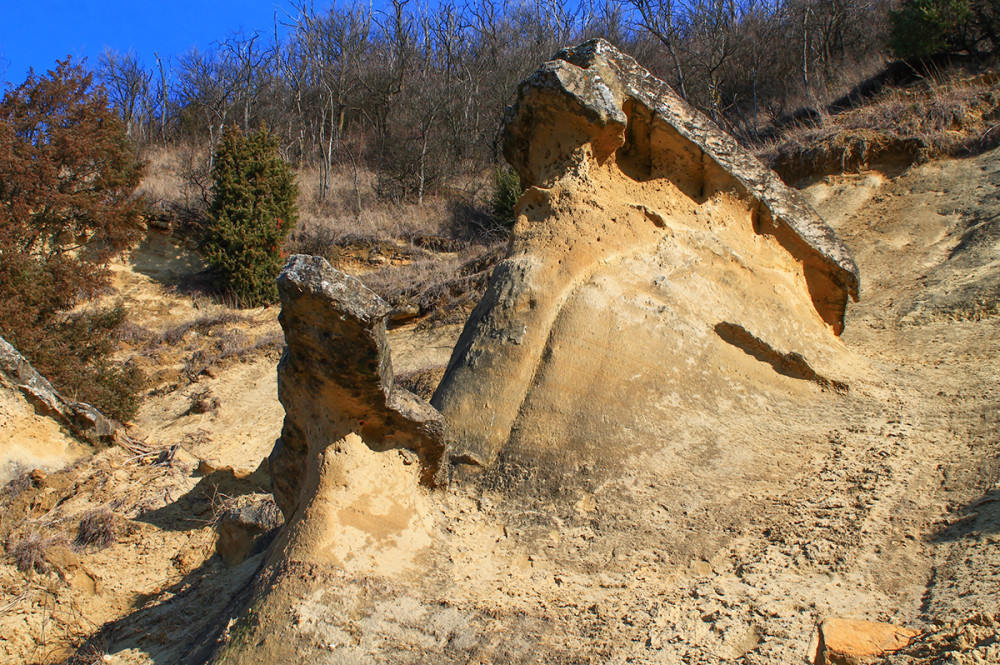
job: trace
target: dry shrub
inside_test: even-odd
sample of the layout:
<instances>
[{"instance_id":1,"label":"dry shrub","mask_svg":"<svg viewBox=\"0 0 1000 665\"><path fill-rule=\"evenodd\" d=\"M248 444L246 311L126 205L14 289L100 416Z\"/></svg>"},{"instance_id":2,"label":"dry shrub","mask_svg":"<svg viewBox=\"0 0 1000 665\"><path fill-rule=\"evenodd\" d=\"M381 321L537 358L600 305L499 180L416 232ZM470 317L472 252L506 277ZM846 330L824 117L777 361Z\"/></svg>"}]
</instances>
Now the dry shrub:
<instances>
[{"instance_id":1,"label":"dry shrub","mask_svg":"<svg viewBox=\"0 0 1000 665\"><path fill-rule=\"evenodd\" d=\"M460 255L432 260L424 260L397 266L391 266L362 276L362 282L399 310L415 308L418 316L429 316L432 323L458 323L463 322L484 293L490 274L502 256L502 247L497 246L490 249L474 248Z\"/></svg>"},{"instance_id":2,"label":"dry shrub","mask_svg":"<svg viewBox=\"0 0 1000 665\"><path fill-rule=\"evenodd\" d=\"M217 525L225 519L236 520L257 524L261 529L265 531L281 526L284 522L284 517L277 505L272 494L252 494L232 495L216 492L210 499L212 506L212 524Z\"/></svg>"},{"instance_id":3,"label":"dry shrub","mask_svg":"<svg viewBox=\"0 0 1000 665\"><path fill-rule=\"evenodd\" d=\"M284 345L284 338L281 330L274 330L254 339L241 330L233 330L214 337L207 348L199 349L185 362L184 373L193 381L212 367L229 360L244 361L280 351Z\"/></svg>"},{"instance_id":4,"label":"dry shrub","mask_svg":"<svg viewBox=\"0 0 1000 665\"><path fill-rule=\"evenodd\" d=\"M971 78L926 78L918 85L886 92L869 103L822 119L810 125L801 125L786 131L777 142L759 149L757 155L772 166L786 181L793 182L802 178L839 172L860 170L884 161L920 162L937 157L973 154L1000 145L1000 89L997 85L1000 75L993 73Z\"/></svg>"},{"instance_id":5,"label":"dry shrub","mask_svg":"<svg viewBox=\"0 0 1000 665\"><path fill-rule=\"evenodd\" d=\"M429 401L444 375L446 370L446 366L434 366L436 367L425 368L396 375L395 380L397 384L415 394Z\"/></svg>"},{"instance_id":6,"label":"dry shrub","mask_svg":"<svg viewBox=\"0 0 1000 665\"><path fill-rule=\"evenodd\" d=\"M248 317L233 311L224 309L214 314L203 316L196 319L179 324L164 331L156 339L156 343L176 344L180 342L188 332L195 331L204 334L210 333L214 328L249 321Z\"/></svg>"},{"instance_id":7,"label":"dry shrub","mask_svg":"<svg viewBox=\"0 0 1000 665\"><path fill-rule=\"evenodd\" d=\"M185 436L184 443L185 447L190 449L209 444L212 440L208 431L199 427L195 432L186 434Z\"/></svg>"},{"instance_id":8,"label":"dry shrub","mask_svg":"<svg viewBox=\"0 0 1000 665\"><path fill-rule=\"evenodd\" d=\"M145 327L126 320L114 331L115 338L119 341L134 345L141 345L157 338L156 333Z\"/></svg>"},{"instance_id":9,"label":"dry shrub","mask_svg":"<svg viewBox=\"0 0 1000 665\"><path fill-rule=\"evenodd\" d=\"M193 392L190 397L190 406L188 410L188 414L195 414L216 413L221 406L221 401L218 397L213 395L210 388L203 388Z\"/></svg>"},{"instance_id":10,"label":"dry shrub","mask_svg":"<svg viewBox=\"0 0 1000 665\"><path fill-rule=\"evenodd\" d=\"M289 255L302 254L322 257L333 265L337 265L341 254L339 244L341 237L331 226L312 220L300 222L299 226L290 234L284 245L285 252Z\"/></svg>"},{"instance_id":11,"label":"dry shrub","mask_svg":"<svg viewBox=\"0 0 1000 665\"><path fill-rule=\"evenodd\" d=\"M79 546L92 546L102 549L114 543L119 533L119 517L106 507L100 507L88 511L81 517L75 542Z\"/></svg>"},{"instance_id":12,"label":"dry shrub","mask_svg":"<svg viewBox=\"0 0 1000 665\"><path fill-rule=\"evenodd\" d=\"M106 649L100 647L87 641L76 653L71 655L64 660L59 662L58 665L104 665L110 658Z\"/></svg>"},{"instance_id":13,"label":"dry shrub","mask_svg":"<svg viewBox=\"0 0 1000 665\"><path fill-rule=\"evenodd\" d=\"M21 494L32 487L31 471L15 464L13 471L15 476L2 488L0 488L0 507L5 507L14 503Z\"/></svg>"},{"instance_id":14,"label":"dry shrub","mask_svg":"<svg viewBox=\"0 0 1000 665\"><path fill-rule=\"evenodd\" d=\"M45 574L52 571L53 567L47 558L52 547L65 544L65 538L61 535L43 535L40 531L32 530L25 533L14 534L8 539L5 550L19 571L26 574L33 571Z\"/></svg>"},{"instance_id":15,"label":"dry shrub","mask_svg":"<svg viewBox=\"0 0 1000 665\"><path fill-rule=\"evenodd\" d=\"M459 274L464 261L458 256L453 257L433 258L420 259L406 264L388 266L367 274L361 277L366 286L394 306L402 306L418 300L420 295L431 287L456 278Z\"/></svg>"}]
</instances>

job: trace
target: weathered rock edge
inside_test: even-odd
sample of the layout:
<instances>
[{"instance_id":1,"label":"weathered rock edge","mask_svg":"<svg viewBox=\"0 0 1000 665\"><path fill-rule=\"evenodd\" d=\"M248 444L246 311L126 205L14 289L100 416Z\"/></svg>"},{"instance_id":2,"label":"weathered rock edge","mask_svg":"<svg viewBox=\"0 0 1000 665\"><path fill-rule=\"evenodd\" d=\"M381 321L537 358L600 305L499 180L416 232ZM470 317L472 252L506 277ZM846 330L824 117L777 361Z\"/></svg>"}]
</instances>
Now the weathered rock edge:
<instances>
[{"instance_id":1,"label":"weathered rock edge","mask_svg":"<svg viewBox=\"0 0 1000 665\"><path fill-rule=\"evenodd\" d=\"M392 308L355 278L335 270L324 258L296 254L289 259L277 280L282 309L279 319L287 345L278 366L278 394L286 413L282 433L269 458L275 500L288 520L298 507L307 467L323 449L353 432L358 434L375 451L411 450L422 466L421 481L430 487L441 482L443 452L443 419L440 413L421 398L395 384L386 331L386 320Z\"/></svg>"},{"instance_id":2,"label":"weathered rock edge","mask_svg":"<svg viewBox=\"0 0 1000 665\"><path fill-rule=\"evenodd\" d=\"M106 417L89 404L67 400L11 345L0 336L0 382L19 390L38 412L53 418L79 438L94 445L109 445L114 443L120 438L124 438L133 443L112 420Z\"/></svg>"},{"instance_id":3,"label":"weathered rock edge","mask_svg":"<svg viewBox=\"0 0 1000 665\"><path fill-rule=\"evenodd\" d=\"M595 39L562 51L519 85L518 102L509 108L505 117L504 156L517 169L525 186L538 185L539 175L530 167L531 141L536 125L537 94L559 97L565 109L579 115L598 129L591 138L595 158L601 163L622 147L633 151L643 139L634 135L660 119L700 153L701 157L733 178L747 193L761 204L759 232L772 232L809 269L826 274L840 293L831 297L831 311L820 313L840 333L848 297L859 299L859 271L848 248L797 191L785 185L781 178L675 93L670 86L655 77L604 39ZM807 279L822 279L821 275L807 275ZM685 158L681 152L671 157ZM703 173L706 165L699 165Z\"/></svg>"}]
</instances>

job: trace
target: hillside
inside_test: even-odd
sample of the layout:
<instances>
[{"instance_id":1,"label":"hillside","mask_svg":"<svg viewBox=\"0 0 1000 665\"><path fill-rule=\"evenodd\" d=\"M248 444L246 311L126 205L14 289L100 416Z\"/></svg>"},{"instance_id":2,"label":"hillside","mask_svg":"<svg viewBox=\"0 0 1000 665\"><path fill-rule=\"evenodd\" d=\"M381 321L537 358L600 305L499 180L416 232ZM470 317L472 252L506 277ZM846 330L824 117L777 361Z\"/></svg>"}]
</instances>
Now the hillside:
<instances>
[{"instance_id":1,"label":"hillside","mask_svg":"<svg viewBox=\"0 0 1000 665\"><path fill-rule=\"evenodd\" d=\"M744 186L716 172L694 186L655 150L682 152L674 142L645 147L634 138L613 161L575 162L570 178L546 159L580 138L566 133L529 137L524 166L538 182L507 257L571 258L537 279L543 285L503 316L528 317L520 349L542 348L548 371L524 372L526 389L508 432L453 455L485 469L434 490L408 485L419 463L390 461L362 445L346 448L355 476L335 486L391 505L398 486L421 518L404 551L356 537L357 560L345 556L343 543L316 545L357 523L342 517L297 537L267 531L279 522L266 460L283 425L275 370L282 345L276 308L236 311L210 297L164 284L201 267L184 242L155 232L114 273L135 329L120 352L140 357L153 382L131 432L151 453L112 446L89 455L7 385L0 387L4 461L14 478L1 497L0 533L9 555L0 566L0 662L203 663L213 654L222 662L284 662L290 654L316 662L813 662L819 621L834 618L890 622L926 635L887 663L995 662L998 648L1000 561L1000 358L1000 150L900 166L898 155L851 164L855 172L810 174L800 191L853 254L860 278L858 302L829 286L817 297L787 239L755 234ZM395 374L436 383L456 346L485 349L507 329L483 324L459 343L462 325L415 322L388 330ZM416 250L403 244L373 252L379 260L341 256L344 270L415 262L459 263L455 252ZM474 408L460 402L477 385L455 373L456 399L440 389L433 402L453 422ZM504 366L485 400L501 399L514 372ZM622 122L635 132L636 105Z\"/></svg>"}]
</instances>

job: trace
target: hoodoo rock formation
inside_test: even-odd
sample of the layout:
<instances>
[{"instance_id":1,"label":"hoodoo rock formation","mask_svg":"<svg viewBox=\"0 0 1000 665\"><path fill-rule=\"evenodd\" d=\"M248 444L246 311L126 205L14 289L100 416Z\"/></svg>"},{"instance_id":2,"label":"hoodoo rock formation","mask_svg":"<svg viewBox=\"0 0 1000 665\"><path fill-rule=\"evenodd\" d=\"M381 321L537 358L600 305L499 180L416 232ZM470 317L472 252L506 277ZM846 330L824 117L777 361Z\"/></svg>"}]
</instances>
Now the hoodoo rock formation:
<instances>
[{"instance_id":1,"label":"hoodoo rock formation","mask_svg":"<svg viewBox=\"0 0 1000 665\"><path fill-rule=\"evenodd\" d=\"M316 482L314 462L329 446L353 434L374 451L397 449L412 452L423 465L423 482L433 485L439 472L443 448L441 415L423 400L395 384L389 348L385 336L389 306L356 279L333 269L320 257L293 256L277 279L282 305L280 320L288 346L279 366L279 399L287 410L281 437L270 457L275 499L287 519L293 515L302 498L302 482Z\"/></svg>"},{"instance_id":2,"label":"hoodoo rock formation","mask_svg":"<svg viewBox=\"0 0 1000 665\"><path fill-rule=\"evenodd\" d=\"M276 497L287 520L246 610L228 631L216 663L619 662L708 662L745 657L751 662L785 662L790 653L806 653L814 619L791 609L829 601L830 577L821 579L784 553L765 554L761 533L776 527L763 516L777 504L793 509L796 489L831 448L832 431L871 400L876 388L855 389L867 370L840 340L848 298L858 296L858 273L848 249L799 196L662 83L607 43L598 39L559 53L522 84L506 127L505 154L526 185L508 253L468 322L430 405L395 385L384 330L388 307L359 283L316 258L294 256L279 277L287 350L279 368L279 394L287 413L281 439L270 459ZM751 549L775 566L741 567L740 556Z\"/></svg>"}]
</instances>

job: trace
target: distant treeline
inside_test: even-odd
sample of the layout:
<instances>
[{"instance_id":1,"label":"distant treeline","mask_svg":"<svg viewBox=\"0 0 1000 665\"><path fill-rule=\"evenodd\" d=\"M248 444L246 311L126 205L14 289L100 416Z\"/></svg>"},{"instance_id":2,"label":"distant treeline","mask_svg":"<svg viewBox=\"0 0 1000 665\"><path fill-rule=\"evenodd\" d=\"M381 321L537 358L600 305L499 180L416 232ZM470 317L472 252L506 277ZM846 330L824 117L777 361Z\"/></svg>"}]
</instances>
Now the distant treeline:
<instances>
[{"instance_id":1,"label":"distant treeline","mask_svg":"<svg viewBox=\"0 0 1000 665\"><path fill-rule=\"evenodd\" d=\"M142 143L196 142L208 146L217 143L225 125L238 125L248 132L264 124L279 137L285 157L293 163L321 168L320 198L325 196L335 167L376 173L379 193L386 198L420 200L451 175L478 171L498 162L498 134L504 108L512 102L517 83L558 49L592 37L606 37L674 87L685 98L739 138L752 140L777 119L802 108L821 110L822 106L883 65L887 57L893 0L582 0L578 2L482 0L452 1L393 0L378 9L361 2L339 2L321 9L311 4L290 5L277 14L274 32L230 35L211 49L141 64L132 53L105 52L96 69L133 138Z\"/></svg>"}]
</instances>

